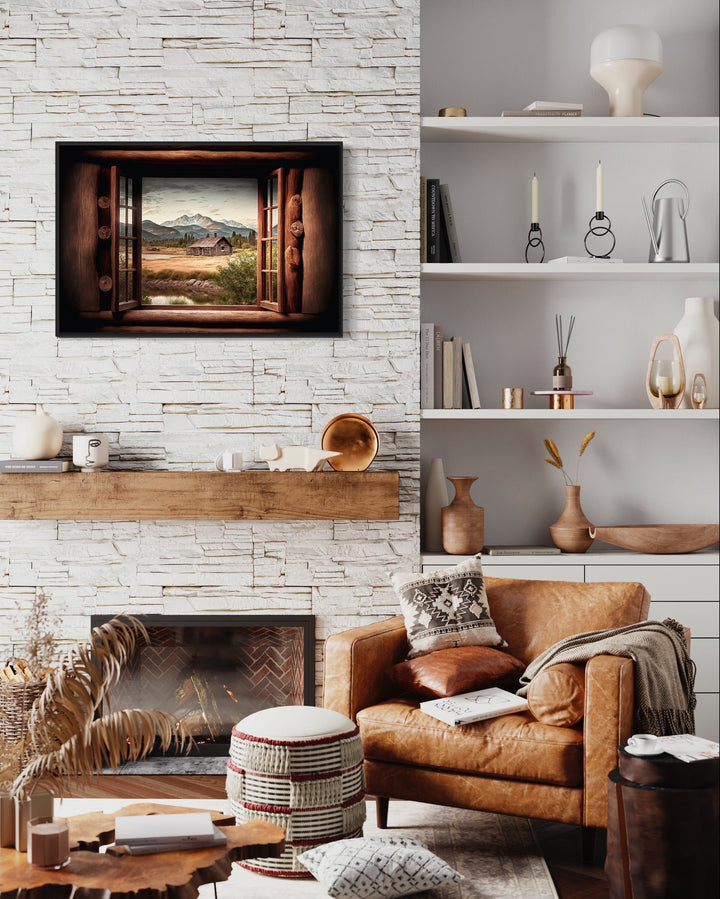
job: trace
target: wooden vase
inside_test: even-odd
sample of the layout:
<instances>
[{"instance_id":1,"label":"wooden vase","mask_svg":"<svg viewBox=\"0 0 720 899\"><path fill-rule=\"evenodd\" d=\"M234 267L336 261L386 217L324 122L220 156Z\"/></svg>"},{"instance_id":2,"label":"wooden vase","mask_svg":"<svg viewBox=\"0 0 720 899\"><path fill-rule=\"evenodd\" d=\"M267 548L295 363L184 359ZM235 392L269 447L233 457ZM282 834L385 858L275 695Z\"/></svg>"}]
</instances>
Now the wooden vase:
<instances>
[{"instance_id":1,"label":"wooden vase","mask_svg":"<svg viewBox=\"0 0 720 899\"><path fill-rule=\"evenodd\" d=\"M572 485L566 485L565 489L566 495L565 506L559 519L549 527L551 538L554 544L563 552L580 553L585 553L593 541L589 533L592 524L586 517L581 507L580 500L580 486Z\"/></svg>"},{"instance_id":2,"label":"wooden vase","mask_svg":"<svg viewBox=\"0 0 720 899\"><path fill-rule=\"evenodd\" d=\"M456 490L454 498L450 505L443 508L441 514L442 544L444 551L450 554L468 555L479 553L484 545L484 509L475 504L470 495L471 486L477 477L447 477Z\"/></svg>"}]
</instances>

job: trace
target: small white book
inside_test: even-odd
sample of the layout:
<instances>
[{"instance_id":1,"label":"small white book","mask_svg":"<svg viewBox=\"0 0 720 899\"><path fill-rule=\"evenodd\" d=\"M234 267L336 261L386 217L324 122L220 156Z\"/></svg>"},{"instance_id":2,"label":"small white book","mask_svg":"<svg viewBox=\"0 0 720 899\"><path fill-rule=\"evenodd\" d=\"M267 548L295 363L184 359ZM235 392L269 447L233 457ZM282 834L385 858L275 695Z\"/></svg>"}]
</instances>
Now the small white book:
<instances>
[{"instance_id":1,"label":"small white book","mask_svg":"<svg viewBox=\"0 0 720 899\"><path fill-rule=\"evenodd\" d=\"M455 726L493 718L528 709L528 701L508 691L496 687L492 687L451 697L420 702L421 711L446 723Z\"/></svg>"},{"instance_id":2,"label":"small white book","mask_svg":"<svg viewBox=\"0 0 720 899\"><path fill-rule=\"evenodd\" d=\"M564 256L548 260L548 263L570 264L573 263L621 263L624 261L618 258L600 258L588 256Z\"/></svg>"},{"instance_id":3,"label":"small white book","mask_svg":"<svg viewBox=\"0 0 720 899\"><path fill-rule=\"evenodd\" d=\"M536 100L523 108L530 111L534 110L551 109L583 110L583 103L554 101Z\"/></svg>"},{"instance_id":4,"label":"small white book","mask_svg":"<svg viewBox=\"0 0 720 899\"><path fill-rule=\"evenodd\" d=\"M124 816L115 818L115 844L135 847L159 845L168 843L190 845L215 840L215 829L209 812Z\"/></svg>"}]
</instances>

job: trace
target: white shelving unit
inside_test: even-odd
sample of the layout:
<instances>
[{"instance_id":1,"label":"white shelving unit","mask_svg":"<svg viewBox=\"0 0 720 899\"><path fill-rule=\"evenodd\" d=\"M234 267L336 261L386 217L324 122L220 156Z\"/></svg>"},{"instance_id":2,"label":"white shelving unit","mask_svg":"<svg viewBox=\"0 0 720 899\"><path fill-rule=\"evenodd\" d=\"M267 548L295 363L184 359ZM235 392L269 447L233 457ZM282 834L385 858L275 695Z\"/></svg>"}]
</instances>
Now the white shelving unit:
<instances>
[{"instance_id":1,"label":"white shelving unit","mask_svg":"<svg viewBox=\"0 0 720 899\"><path fill-rule=\"evenodd\" d=\"M593 281L685 282L706 281L719 278L720 268L719 263L675 263L661 264L639 263L589 263L425 263L421 265L421 279L425 281L479 280L492 281Z\"/></svg>"},{"instance_id":2,"label":"white shelving unit","mask_svg":"<svg viewBox=\"0 0 720 899\"><path fill-rule=\"evenodd\" d=\"M644 406L644 378L652 335L671 331L682 314L682 297L718 295L717 151L720 129L716 115L717 79L714 51L698 37L718 25L716 13L709 26L707 9L693 1L681 14L670 1L622 0L609 0L601 7L543 5L525 12L540 17L543 29L523 49L523 66L505 56L517 27L510 11L489 2L456 5L451 2L423 8L423 110L430 111L450 102L480 111L520 107L536 97L580 100L587 114L576 118L472 116L461 118L422 117L423 174L449 184L464 262L421 265L423 319L472 344L483 409L421 409L423 473L433 457L443 457L447 475L478 475L472 497L485 508L485 542L501 544L550 542L546 527L562 510L562 483L543 461L542 438L553 437L574 476L577 448L584 432L595 427L599 436L582 461L583 507L590 520L605 524L717 521L718 409L655 410ZM718 551L664 556L598 549L597 542L586 555L482 557L487 575L572 580L639 580L653 596L651 617L674 617L693 629L692 654L698 665L698 733L718 740ZM587 75L587 52L568 52L568 40L589 48L593 35L629 14L664 31L694 37L699 52L689 61L687 47L665 62L667 92L649 112L687 110L691 115L616 119L596 114L607 102ZM522 263L529 216L529 182L535 169L540 180L540 218L548 257L583 253L582 238L594 207L594 167L601 156L606 174L606 206L624 263ZM649 241L639 200L668 178L684 178L691 192L691 263L648 264ZM555 311L578 316L569 356L576 387L595 391L592 397L577 397L574 410L549 410L545 397L530 397L530 389L544 389L554 360L548 334ZM501 386L525 386L525 409L499 409ZM426 568L458 564L463 557L427 553L421 557ZM503 77L473 81L478 55ZM458 48L454 66L433 51L452 37Z\"/></svg>"},{"instance_id":3,"label":"white shelving unit","mask_svg":"<svg viewBox=\"0 0 720 899\"><path fill-rule=\"evenodd\" d=\"M646 409L586 409L558 410L525 408L520 410L491 408L487 409L421 409L421 420L426 421L440 420L451 421L515 420L588 421L628 420L637 421L720 421L720 410L716 409L695 410L691 409L664 410Z\"/></svg>"},{"instance_id":4,"label":"white shelving unit","mask_svg":"<svg viewBox=\"0 0 720 899\"><path fill-rule=\"evenodd\" d=\"M575 118L426 117L421 118L421 140L425 142L500 142L601 143L620 142L646 143L703 142L713 143L718 141L719 126L718 117L646 117L638 119L582 116Z\"/></svg>"}]
</instances>

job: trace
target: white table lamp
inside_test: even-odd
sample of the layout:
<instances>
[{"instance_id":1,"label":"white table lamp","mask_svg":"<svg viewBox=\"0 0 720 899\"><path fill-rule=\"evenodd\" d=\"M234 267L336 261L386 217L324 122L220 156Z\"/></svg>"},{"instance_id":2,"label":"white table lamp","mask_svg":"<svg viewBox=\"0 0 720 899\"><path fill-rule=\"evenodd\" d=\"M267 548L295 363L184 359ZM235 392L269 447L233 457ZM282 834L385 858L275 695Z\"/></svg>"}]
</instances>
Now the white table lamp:
<instances>
[{"instance_id":1,"label":"white table lamp","mask_svg":"<svg viewBox=\"0 0 720 899\"><path fill-rule=\"evenodd\" d=\"M639 25L619 25L601 32L594 39L591 46L591 77L608 92L611 116L643 116L643 92L663 71L662 43L659 35L652 29Z\"/></svg>"}]
</instances>

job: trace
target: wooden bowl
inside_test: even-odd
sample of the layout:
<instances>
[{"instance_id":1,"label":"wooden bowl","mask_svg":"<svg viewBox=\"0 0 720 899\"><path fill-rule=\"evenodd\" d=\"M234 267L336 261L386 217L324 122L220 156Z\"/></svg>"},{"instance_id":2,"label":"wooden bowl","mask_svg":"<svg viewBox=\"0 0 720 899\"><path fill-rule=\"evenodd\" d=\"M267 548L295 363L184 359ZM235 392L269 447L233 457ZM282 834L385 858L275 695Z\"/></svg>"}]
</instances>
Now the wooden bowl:
<instances>
[{"instance_id":1,"label":"wooden bowl","mask_svg":"<svg viewBox=\"0 0 720 899\"><path fill-rule=\"evenodd\" d=\"M364 471L369 467L377 454L379 446L379 435L371 421L363 416L355 413L346 413L335 417L324 428L321 439L322 450L339 452L343 455L329 459L328 464L337 471Z\"/></svg>"},{"instance_id":2,"label":"wooden bowl","mask_svg":"<svg viewBox=\"0 0 720 899\"><path fill-rule=\"evenodd\" d=\"M693 552L711 546L720 540L720 526L716 524L649 524L648 525L602 526L590 527L589 532L592 538L627 549L652 554L672 554Z\"/></svg>"}]
</instances>

